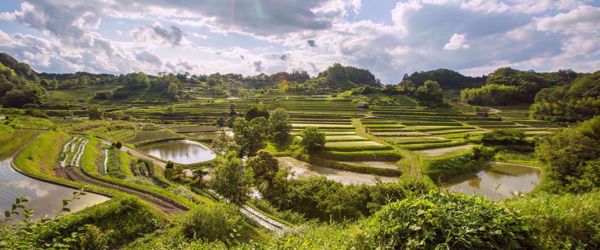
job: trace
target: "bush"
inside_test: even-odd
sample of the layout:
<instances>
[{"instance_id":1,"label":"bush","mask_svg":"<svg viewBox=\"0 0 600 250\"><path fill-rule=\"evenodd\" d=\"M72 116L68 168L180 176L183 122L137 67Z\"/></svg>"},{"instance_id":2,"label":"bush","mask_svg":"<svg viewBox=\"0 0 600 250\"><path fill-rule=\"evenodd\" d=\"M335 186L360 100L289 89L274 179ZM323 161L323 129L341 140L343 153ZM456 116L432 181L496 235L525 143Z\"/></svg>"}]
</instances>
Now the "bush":
<instances>
[{"instance_id":1,"label":"bush","mask_svg":"<svg viewBox=\"0 0 600 250\"><path fill-rule=\"evenodd\" d=\"M536 156L544 163L548 165L545 170L546 189L555 192L566 191L576 193L590 192L596 189L600 188L600 149L597 144L600 142L600 116L573 127L568 128L551 136L545 137L536 148Z\"/></svg>"},{"instance_id":2,"label":"bush","mask_svg":"<svg viewBox=\"0 0 600 250\"><path fill-rule=\"evenodd\" d=\"M436 186L428 180L422 181L401 181L389 183L378 183L372 186L364 185L344 185L334 181L328 180L324 177L317 177L308 179L295 179L289 180L285 186L284 192L280 192L277 196L265 196L273 205L282 211L289 210L299 213L308 218L318 218L325 221L333 221L353 220L361 217L370 215L376 211L383 205L394 201L401 200L415 193L425 192Z\"/></svg>"},{"instance_id":3,"label":"bush","mask_svg":"<svg viewBox=\"0 0 600 250\"><path fill-rule=\"evenodd\" d=\"M413 197L386 205L366 222L363 234L365 246L372 248L415 249L516 249L531 247L530 233L525 222L519 215L480 196L466 196L462 195L433 192L420 197Z\"/></svg>"},{"instance_id":4,"label":"bush","mask_svg":"<svg viewBox=\"0 0 600 250\"><path fill-rule=\"evenodd\" d=\"M237 210L237 207L233 205L222 203L218 203L213 206L198 206L192 210L188 216L186 216L182 223L182 231L185 236L190 239L200 239L208 241L215 241L217 240L227 242L234 238L242 225L242 219Z\"/></svg>"},{"instance_id":5,"label":"bush","mask_svg":"<svg viewBox=\"0 0 600 250\"><path fill-rule=\"evenodd\" d=\"M303 138L301 142L300 143L304 148L306 152L311 153L315 153L320 151L324 149L325 145L325 137L324 133L320 132L317 127L307 127L303 129L301 137Z\"/></svg>"},{"instance_id":6,"label":"bush","mask_svg":"<svg viewBox=\"0 0 600 250\"><path fill-rule=\"evenodd\" d=\"M571 194L563 195L554 195L543 193L539 193L535 196L531 196L515 199L505 201L505 204L519 211L531 227L533 239L539 244L538 248L543 249L600 249L600 193L596 192L582 195L575 195Z\"/></svg>"}]
</instances>

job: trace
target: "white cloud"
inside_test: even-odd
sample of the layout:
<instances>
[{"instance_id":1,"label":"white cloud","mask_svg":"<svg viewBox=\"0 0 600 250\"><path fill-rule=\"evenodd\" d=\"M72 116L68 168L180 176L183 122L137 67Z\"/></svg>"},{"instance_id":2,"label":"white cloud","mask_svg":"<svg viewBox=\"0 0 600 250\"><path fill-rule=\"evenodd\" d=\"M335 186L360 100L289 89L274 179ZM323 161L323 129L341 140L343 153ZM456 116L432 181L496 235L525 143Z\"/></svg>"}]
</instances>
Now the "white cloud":
<instances>
[{"instance_id":1,"label":"white cloud","mask_svg":"<svg viewBox=\"0 0 600 250\"><path fill-rule=\"evenodd\" d=\"M149 42L163 45L167 45L176 46L181 45L184 38L184 32L178 27L173 25L168 28L165 28L161 25L157 23L157 24L140 27L132 30L131 34L137 42Z\"/></svg>"},{"instance_id":2,"label":"white cloud","mask_svg":"<svg viewBox=\"0 0 600 250\"><path fill-rule=\"evenodd\" d=\"M336 62L367 68L386 83L397 83L404 73L443 67L474 74L488 73L497 67L508 66L539 70L562 68L585 70L598 66L600 59L599 8L587 5L585 0L462 0L413 0L399 1L392 10L379 14L383 17L391 19L391 23L360 19L362 12L371 10L365 5L378 3L355 0L225 1L109 0L68 1L24 0L19 9L0 13L0 19L21 24L37 31L31 34L29 28L10 33L0 32L0 49L30 63L36 70L56 72L88 71L95 72L122 73L141 70L153 73L160 71L177 72L188 71L192 73L234 72L243 74L272 73L277 71L303 69L315 74ZM130 36L119 36L117 40L111 40L115 21L120 31L129 30Z\"/></svg>"},{"instance_id":3,"label":"white cloud","mask_svg":"<svg viewBox=\"0 0 600 250\"><path fill-rule=\"evenodd\" d=\"M467 34L460 34L454 33L447 43L444 45L443 49L446 50L468 49L470 46L467 40L466 35Z\"/></svg>"}]
</instances>

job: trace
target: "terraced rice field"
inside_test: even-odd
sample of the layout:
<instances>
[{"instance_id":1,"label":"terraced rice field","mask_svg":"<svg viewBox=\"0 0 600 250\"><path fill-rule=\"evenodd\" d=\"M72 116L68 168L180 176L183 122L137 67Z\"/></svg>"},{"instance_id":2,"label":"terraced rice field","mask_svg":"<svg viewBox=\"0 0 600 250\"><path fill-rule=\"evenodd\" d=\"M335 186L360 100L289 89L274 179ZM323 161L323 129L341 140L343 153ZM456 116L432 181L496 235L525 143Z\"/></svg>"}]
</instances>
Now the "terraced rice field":
<instances>
[{"instance_id":1,"label":"terraced rice field","mask_svg":"<svg viewBox=\"0 0 600 250\"><path fill-rule=\"evenodd\" d=\"M78 167L86 146L90 139L78 136L71 139L68 143L64 145L62 152L60 156L61 161L60 164L61 167L65 167L69 166Z\"/></svg>"},{"instance_id":2,"label":"terraced rice field","mask_svg":"<svg viewBox=\"0 0 600 250\"><path fill-rule=\"evenodd\" d=\"M427 156L441 156L470 148L469 140L478 138L483 134L498 129L515 129L524 131L529 138L551 134L556 127L544 121L531 120L527 118L527 112L523 110L511 110L487 117L481 117L472 112L465 112L452 108L441 108L434 110L429 110L407 105L390 105L386 106L371 106L371 112L375 117L360 120L368 133L386 142L411 151Z\"/></svg>"}]
</instances>

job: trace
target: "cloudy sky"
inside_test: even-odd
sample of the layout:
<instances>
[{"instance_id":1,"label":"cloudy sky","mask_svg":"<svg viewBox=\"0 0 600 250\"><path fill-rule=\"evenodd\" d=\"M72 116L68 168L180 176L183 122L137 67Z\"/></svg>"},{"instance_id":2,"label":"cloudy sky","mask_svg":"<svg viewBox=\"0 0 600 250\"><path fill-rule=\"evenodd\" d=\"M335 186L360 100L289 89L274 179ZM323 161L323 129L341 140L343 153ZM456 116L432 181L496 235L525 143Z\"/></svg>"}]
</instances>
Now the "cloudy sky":
<instances>
[{"instance_id":1,"label":"cloudy sky","mask_svg":"<svg viewBox=\"0 0 600 250\"><path fill-rule=\"evenodd\" d=\"M36 71L53 72L74 72L78 71L120 73L136 71L155 72L225 73L232 72L245 74L272 73L280 71L307 70L312 76L335 62L369 69L385 83L397 83L404 73L445 67L470 75L481 75L503 66L527 70L545 71L569 68L587 72L600 70L600 0L346 0L74 0L0 0L0 50L30 64Z\"/></svg>"}]
</instances>

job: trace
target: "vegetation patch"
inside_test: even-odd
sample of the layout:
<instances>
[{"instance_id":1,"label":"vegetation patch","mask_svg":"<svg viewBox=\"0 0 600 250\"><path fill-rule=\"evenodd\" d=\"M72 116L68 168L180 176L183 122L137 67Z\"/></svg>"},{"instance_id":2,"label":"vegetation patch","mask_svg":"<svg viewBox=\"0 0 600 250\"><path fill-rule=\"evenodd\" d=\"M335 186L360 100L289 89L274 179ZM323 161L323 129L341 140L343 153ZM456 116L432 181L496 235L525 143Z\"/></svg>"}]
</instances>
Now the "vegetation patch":
<instances>
[{"instance_id":1,"label":"vegetation patch","mask_svg":"<svg viewBox=\"0 0 600 250\"><path fill-rule=\"evenodd\" d=\"M458 175L473 172L479 170L491 157L493 153L490 149L482 147L475 147L472 152L464 154L441 158L437 158L425 160L424 165L424 173L429 176L432 180L439 181L444 181Z\"/></svg>"},{"instance_id":2,"label":"vegetation patch","mask_svg":"<svg viewBox=\"0 0 600 250\"><path fill-rule=\"evenodd\" d=\"M402 173L399 169L379 168L371 167L365 164L360 164L346 163L342 162L323 159L316 157L310 157L310 163L318 166L337 169L353 172L369 174L384 176L396 177L400 176Z\"/></svg>"},{"instance_id":3,"label":"vegetation patch","mask_svg":"<svg viewBox=\"0 0 600 250\"><path fill-rule=\"evenodd\" d=\"M342 142L327 142L324 147L329 150L336 151L353 151L374 150L385 150L393 148L387 145L384 145L380 143L372 141L344 141Z\"/></svg>"},{"instance_id":4,"label":"vegetation patch","mask_svg":"<svg viewBox=\"0 0 600 250\"><path fill-rule=\"evenodd\" d=\"M324 151L316 155L319 157L330 160L343 161L396 161L401 159L402 157L397 151L393 150L378 150L374 151L354 151L350 152L338 151Z\"/></svg>"},{"instance_id":5,"label":"vegetation patch","mask_svg":"<svg viewBox=\"0 0 600 250\"><path fill-rule=\"evenodd\" d=\"M366 221L363 234L365 238L365 247L377 246L386 249L437 249L441 248L458 249L519 249L532 247L530 232L526 223L518 214L504 207L498 205L480 196L468 196L462 195L433 192L419 197L412 197L386 205L371 218Z\"/></svg>"}]
</instances>

